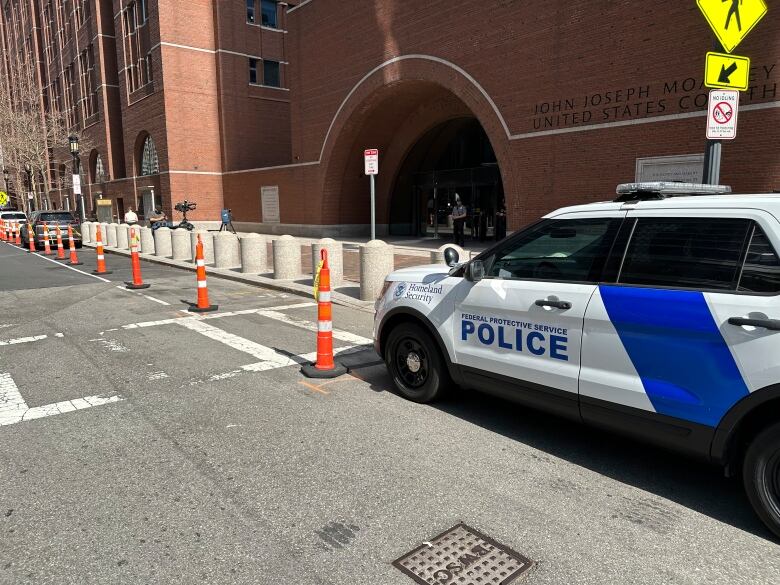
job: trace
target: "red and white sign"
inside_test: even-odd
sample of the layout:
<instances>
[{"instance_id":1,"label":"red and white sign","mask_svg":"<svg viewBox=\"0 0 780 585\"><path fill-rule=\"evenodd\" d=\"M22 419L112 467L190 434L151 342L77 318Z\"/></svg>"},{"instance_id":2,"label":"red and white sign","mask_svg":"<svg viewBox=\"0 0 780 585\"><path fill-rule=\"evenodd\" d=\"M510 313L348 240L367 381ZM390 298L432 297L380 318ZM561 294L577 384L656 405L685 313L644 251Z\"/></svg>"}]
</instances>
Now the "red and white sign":
<instances>
[{"instance_id":1,"label":"red and white sign","mask_svg":"<svg viewBox=\"0 0 780 585\"><path fill-rule=\"evenodd\" d=\"M379 162L378 161L379 157L379 153L378 149L365 149L364 152L365 174L368 175L377 175L378 173Z\"/></svg>"},{"instance_id":2,"label":"red and white sign","mask_svg":"<svg viewBox=\"0 0 780 585\"><path fill-rule=\"evenodd\" d=\"M724 90L718 89L710 91L709 96L706 137L709 139L726 140L734 139L736 136L739 98L739 91L733 90Z\"/></svg>"}]
</instances>

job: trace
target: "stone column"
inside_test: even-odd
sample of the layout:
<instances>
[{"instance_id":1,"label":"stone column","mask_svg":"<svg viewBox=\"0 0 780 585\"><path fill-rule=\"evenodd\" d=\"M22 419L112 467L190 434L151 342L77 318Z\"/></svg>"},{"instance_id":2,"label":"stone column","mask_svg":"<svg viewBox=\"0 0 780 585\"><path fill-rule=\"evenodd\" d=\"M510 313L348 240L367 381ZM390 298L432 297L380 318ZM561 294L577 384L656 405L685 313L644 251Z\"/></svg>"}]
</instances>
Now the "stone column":
<instances>
[{"instance_id":1,"label":"stone column","mask_svg":"<svg viewBox=\"0 0 780 585\"><path fill-rule=\"evenodd\" d=\"M379 296L386 276L394 270L394 251L393 247L380 240L372 240L360 247L360 299L366 301L373 301Z\"/></svg>"},{"instance_id":2,"label":"stone column","mask_svg":"<svg viewBox=\"0 0 780 585\"><path fill-rule=\"evenodd\" d=\"M171 230L166 227L161 227L154 231L155 255L159 257L168 257L172 256L172 241Z\"/></svg>"},{"instance_id":3,"label":"stone column","mask_svg":"<svg viewBox=\"0 0 780 585\"><path fill-rule=\"evenodd\" d=\"M321 258L320 251L326 248L328 255L328 260L330 271L331 288L335 288L342 285L343 281L343 248L342 243L329 238L323 238L311 245L312 263L312 276L316 275L316 270Z\"/></svg>"},{"instance_id":4,"label":"stone column","mask_svg":"<svg viewBox=\"0 0 780 585\"><path fill-rule=\"evenodd\" d=\"M155 243L153 234L153 230L149 227L140 227L140 252L148 254L155 254Z\"/></svg>"},{"instance_id":5,"label":"stone column","mask_svg":"<svg viewBox=\"0 0 780 585\"><path fill-rule=\"evenodd\" d=\"M239 237L240 245L242 272L256 274L265 273L267 270L267 245L266 238L256 233L250 233Z\"/></svg>"},{"instance_id":6,"label":"stone column","mask_svg":"<svg viewBox=\"0 0 780 585\"><path fill-rule=\"evenodd\" d=\"M284 235L273 241L273 278L283 280L291 280L301 276L301 256L300 243L293 237L289 235Z\"/></svg>"},{"instance_id":7,"label":"stone column","mask_svg":"<svg viewBox=\"0 0 780 585\"><path fill-rule=\"evenodd\" d=\"M91 232L91 222L84 221L81 225L81 236L83 244L87 244L91 243L92 239Z\"/></svg>"},{"instance_id":8,"label":"stone column","mask_svg":"<svg viewBox=\"0 0 780 585\"><path fill-rule=\"evenodd\" d=\"M215 234L213 239L215 267L228 269L241 267L241 260L238 236L226 231Z\"/></svg>"},{"instance_id":9,"label":"stone column","mask_svg":"<svg viewBox=\"0 0 780 585\"><path fill-rule=\"evenodd\" d=\"M100 223L101 235L101 241L104 246L107 246L108 230L109 224L107 223Z\"/></svg>"},{"instance_id":10,"label":"stone column","mask_svg":"<svg viewBox=\"0 0 780 585\"><path fill-rule=\"evenodd\" d=\"M176 229L171 232L172 257L174 260L187 261L192 260L192 253L190 233L182 229Z\"/></svg>"},{"instance_id":11,"label":"stone column","mask_svg":"<svg viewBox=\"0 0 780 585\"><path fill-rule=\"evenodd\" d=\"M129 225L123 223L118 225L117 229L116 242L116 248L122 250L129 250Z\"/></svg>"},{"instance_id":12,"label":"stone column","mask_svg":"<svg viewBox=\"0 0 780 585\"><path fill-rule=\"evenodd\" d=\"M114 223L110 223L112 224L108 224L107 233L107 241L106 243L108 247L116 248L117 244L117 232L118 224Z\"/></svg>"},{"instance_id":13,"label":"stone column","mask_svg":"<svg viewBox=\"0 0 780 585\"><path fill-rule=\"evenodd\" d=\"M209 265L213 265L215 261L214 257L213 238L212 233L205 230L194 230L190 232L191 242L191 251L193 263L195 260L197 237L199 235L201 236L201 240L203 244L205 264Z\"/></svg>"},{"instance_id":14,"label":"stone column","mask_svg":"<svg viewBox=\"0 0 780 585\"><path fill-rule=\"evenodd\" d=\"M445 264L444 255L444 250L449 247L454 248L458 253L459 257L458 262L460 263L465 262L469 259L466 251L458 245L452 244L444 244L436 250L430 252L430 261L434 264Z\"/></svg>"}]
</instances>

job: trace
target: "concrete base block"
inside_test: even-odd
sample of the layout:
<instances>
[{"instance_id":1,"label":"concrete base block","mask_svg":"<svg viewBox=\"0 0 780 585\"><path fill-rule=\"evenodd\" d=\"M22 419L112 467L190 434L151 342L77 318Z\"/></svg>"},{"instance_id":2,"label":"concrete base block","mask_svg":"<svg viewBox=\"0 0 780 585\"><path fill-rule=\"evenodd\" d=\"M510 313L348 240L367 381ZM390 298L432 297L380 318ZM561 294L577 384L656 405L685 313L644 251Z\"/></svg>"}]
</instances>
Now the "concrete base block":
<instances>
[{"instance_id":1,"label":"concrete base block","mask_svg":"<svg viewBox=\"0 0 780 585\"><path fill-rule=\"evenodd\" d=\"M172 241L171 230L166 227L162 227L154 230L155 255L163 257L172 257Z\"/></svg>"},{"instance_id":2,"label":"concrete base block","mask_svg":"<svg viewBox=\"0 0 780 585\"><path fill-rule=\"evenodd\" d=\"M238 237L230 232L219 232L214 235L214 258L215 267L220 268L236 268L241 266L241 257Z\"/></svg>"},{"instance_id":3,"label":"concrete base block","mask_svg":"<svg viewBox=\"0 0 780 585\"><path fill-rule=\"evenodd\" d=\"M83 244L88 244L92 242L92 222L82 222L81 227L81 234Z\"/></svg>"},{"instance_id":4,"label":"concrete base block","mask_svg":"<svg viewBox=\"0 0 780 585\"><path fill-rule=\"evenodd\" d=\"M115 222L107 225L107 237L105 242L108 247L115 248L117 247L117 230L119 226Z\"/></svg>"},{"instance_id":5,"label":"concrete base block","mask_svg":"<svg viewBox=\"0 0 780 585\"><path fill-rule=\"evenodd\" d=\"M267 271L267 242L266 238L254 233L250 233L239 237L240 245L241 263L242 273L259 274Z\"/></svg>"},{"instance_id":6,"label":"concrete base block","mask_svg":"<svg viewBox=\"0 0 780 585\"><path fill-rule=\"evenodd\" d=\"M172 253L172 259L186 261L192 260L192 253L190 233L184 230L178 229L171 231Z\"/></svg>"},{"instance_id":7,"label":"concrete base block","mask_svg":"<svg viewBox=\"0 0 780 585\"><path fill-rule=\"evenodd\" d=\"M117 226L116 248L121 250L125 250L129 249L129 225L125 224L121 224Z\"/></svg>"},{"instance_id":8,"label":"concrete base block","mask_svg":"<svg viewBox=\"0 0 780 585\"><path fill-rule=\"evenodd\" d=\"M152 229L148 227L140 227L140 248L139 252L150 254L154 254L155 250L155 245L153 233Z\"/></svg>"}]
</instances>

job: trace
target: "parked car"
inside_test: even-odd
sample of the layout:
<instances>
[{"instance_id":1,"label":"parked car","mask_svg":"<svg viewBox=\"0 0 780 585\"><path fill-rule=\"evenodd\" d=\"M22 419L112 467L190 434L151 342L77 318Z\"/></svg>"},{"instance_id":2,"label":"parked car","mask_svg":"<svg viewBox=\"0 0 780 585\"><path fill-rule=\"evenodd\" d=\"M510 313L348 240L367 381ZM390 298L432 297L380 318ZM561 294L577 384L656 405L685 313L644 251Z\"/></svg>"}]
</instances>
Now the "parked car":
<instances>
[{"instance_id":1,"label":"parked car","mask_svg":"<svg viewBox=\"0 0 780 585\"><path fill-rule=\"evenodd\" d=\"M72 228L75 246L79 249L82 245L81 228L80 220L71 212L60 210L55 211L51 210L44 211L34 211L31 215L28 223L32 224L34 232L33 238L37 249L43 249L45 245L44 242L44 223L48 227L49 241L51 246L56 245L56 227L59 226L62 233L63 241L67 242L67 228L70 224ZM22 225L21 236L24 247L29 246L30 236L28 224Z\"/></svg>"},{"instance_id":2,"label":"parked car","mask_svg":"<svg viewBox=\"0 0 780 585\"><path fill-rule=\"evenodd\" d=\"M14 211L7 210L5 211L0 211L0 221L8 221L12 223L25 223L27 220L26 214L20 211Z\"/></svg>"}]
</instances>

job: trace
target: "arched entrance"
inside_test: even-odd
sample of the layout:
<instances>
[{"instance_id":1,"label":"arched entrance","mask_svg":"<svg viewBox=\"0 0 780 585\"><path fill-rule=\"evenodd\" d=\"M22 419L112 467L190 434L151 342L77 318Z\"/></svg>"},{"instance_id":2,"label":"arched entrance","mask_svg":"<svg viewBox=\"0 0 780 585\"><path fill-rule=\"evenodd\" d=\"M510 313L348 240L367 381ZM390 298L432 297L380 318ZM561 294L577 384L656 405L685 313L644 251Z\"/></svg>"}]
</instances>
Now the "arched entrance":
<instances>
[{"instance_id":1,"label":"arched entrance","mask_svg":"<svg viewBox=\"0 0 780 585\"><path fill-rule=\"evenodd\" d=\"M487 135L477 119L471 116L449 120L439 124L425 133L412 147L401 165L391 194L389 222L390 235L423 236L436 237L453 232L451 212L457 194L468 209L469 215L466 225L466 235L482 241L494 237L496 212L504 206L503 186L495 154Z\"/></svg>"}]
</instances>

